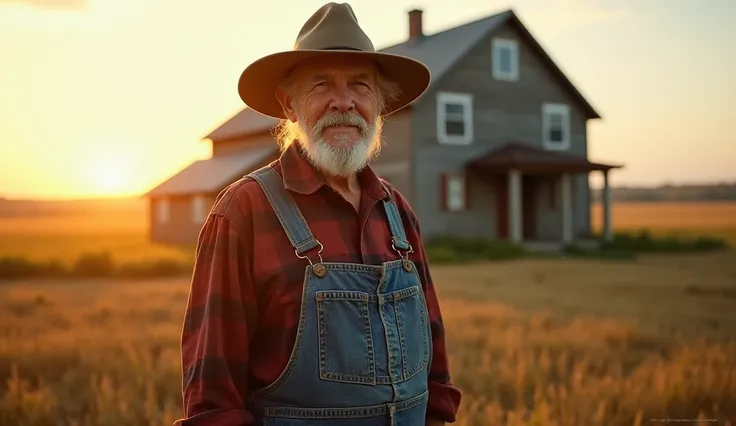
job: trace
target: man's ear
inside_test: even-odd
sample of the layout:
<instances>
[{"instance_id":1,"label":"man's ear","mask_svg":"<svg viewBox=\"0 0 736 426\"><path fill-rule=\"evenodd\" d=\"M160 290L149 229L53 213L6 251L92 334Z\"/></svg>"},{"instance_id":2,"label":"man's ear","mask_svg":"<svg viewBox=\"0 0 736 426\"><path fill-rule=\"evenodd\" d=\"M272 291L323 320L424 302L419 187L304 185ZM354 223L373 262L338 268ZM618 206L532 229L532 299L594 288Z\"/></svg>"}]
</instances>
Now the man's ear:
<instances>
[{"instance_id":1,"label":"man's ear","mask_svg":"<svg viewBox=\"0 0 736 426\"><path fill-rule=\"evenodd\" d=\"M290 121L295 122L297 121L297 116L294 109L292 97L287 92L283 86L279 86L276 90L276 95L277 99L281 105L285 115Z\"/></svg>"}]
</instances>

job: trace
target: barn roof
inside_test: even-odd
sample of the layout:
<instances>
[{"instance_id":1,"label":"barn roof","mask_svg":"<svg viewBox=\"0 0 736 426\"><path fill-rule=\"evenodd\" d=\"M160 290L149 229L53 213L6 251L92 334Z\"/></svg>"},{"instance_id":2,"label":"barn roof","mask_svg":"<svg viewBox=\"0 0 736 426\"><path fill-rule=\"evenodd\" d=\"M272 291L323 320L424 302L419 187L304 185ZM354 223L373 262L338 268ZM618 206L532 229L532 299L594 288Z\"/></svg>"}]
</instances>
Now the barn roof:
<instances>
[{"instance_id":1,"label":"barn roof","mask_svg":"<svg viewBox=\"0 0 736 426\"><path fill-rule=\"evenodd\" d=\"M508 22L515 24L530 45L558 78L558 81L572 93L586 110L591 118L600 118L597 113L572 84L523 25L512 10L506 11L429 35L424 35L418 40L405 42L381 49L380 52L404 55L423 62L430 69L431 77L430 88L434 87L450 69L493 30ZM266 131L278 124L278 120L261 114L246 107L214 130L204 138L219 141Z\"/></svg>"},{"instance_id":2,"label":"barn roof","mask_svg":"<svg viewBox=\"0 0 736 426\"><path fill-rule=\"evenodd\" d=\"M251 148L242 152L213 157L209 159L194 162L147 193L146 196L164 196L219 192L230 183L264 163L272 156L276 154L278 149L275 143Z\"/></svg>"}]
</instances>

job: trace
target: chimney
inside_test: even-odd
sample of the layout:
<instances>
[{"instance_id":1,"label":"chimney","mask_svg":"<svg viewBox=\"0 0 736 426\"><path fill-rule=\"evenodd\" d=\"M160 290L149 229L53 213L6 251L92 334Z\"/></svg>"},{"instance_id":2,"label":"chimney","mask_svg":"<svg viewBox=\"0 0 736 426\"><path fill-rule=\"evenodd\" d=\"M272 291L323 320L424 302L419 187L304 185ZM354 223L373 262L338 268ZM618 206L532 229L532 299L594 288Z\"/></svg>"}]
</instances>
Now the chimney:
<instances>
[{"instance_id":1,"label":"chimney","mask_svg":"<svg viewBox=\"0 0 736 426\"><path fill-rule=\"evenodd\" d=\"M423 32L422 15L423 11L420 9L415 9L408 12L409 20L409 42L413 42L417 41L423 37Z\"/></svg>"}]
</instances>

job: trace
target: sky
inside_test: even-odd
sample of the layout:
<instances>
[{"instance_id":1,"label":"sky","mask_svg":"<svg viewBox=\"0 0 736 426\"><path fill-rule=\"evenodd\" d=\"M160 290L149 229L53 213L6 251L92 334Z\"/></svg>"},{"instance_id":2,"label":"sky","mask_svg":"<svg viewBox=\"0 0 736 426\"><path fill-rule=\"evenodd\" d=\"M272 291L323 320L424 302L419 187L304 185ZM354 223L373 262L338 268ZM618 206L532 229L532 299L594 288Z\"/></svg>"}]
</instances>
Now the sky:
<instances>
[{"instance_id":1,"label":"sky","mask_svg":"<svg viewBox=\"0 0 736 426\"><path fill-rule=\"evenodd\" d=\"M169 0L0 0L0 197L58 199L140 195L194 161L210 155L209 141L204 136L243 107L237 93L237 80L243 68L262 55L291 48L299 28L324 1L276 1L212 0L208 2ZM612 185L644 185L736 181L736 55L732 53L736 42L736 0L456 0L445 2L437 0L355 0L350 2L363 28L378 48L404 41L408 34L408 10L423 8L425 33L435 33L512 7L527 28L603 118L588 123L590 159L627 165L611 174Z\"/></svg>"}]
</instances>

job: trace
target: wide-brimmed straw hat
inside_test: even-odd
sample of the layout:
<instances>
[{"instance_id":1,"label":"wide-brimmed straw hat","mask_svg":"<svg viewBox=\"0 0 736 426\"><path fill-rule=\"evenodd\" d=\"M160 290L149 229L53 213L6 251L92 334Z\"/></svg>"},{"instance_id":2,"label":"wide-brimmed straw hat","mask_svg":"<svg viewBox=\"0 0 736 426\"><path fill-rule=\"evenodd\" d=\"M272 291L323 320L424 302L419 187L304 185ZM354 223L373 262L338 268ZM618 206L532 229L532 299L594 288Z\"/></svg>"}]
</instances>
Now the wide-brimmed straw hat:
<instances>
[{"instance_id":1,"label":"wide-brimmed straw hat","mask_svg":"<svg viewBox=\"0 0 736 426\"><path fill-rule=\"evenodd\" d=\"M299 32L292 50L268 55L254 62L243 71L238 82L238 91L241 98L248 107L265 115L282 119L286 118L276 96L276 89L292 69L301 61L313 58L323 58L328 61L330 55L357 55L373 59L378 66L381 74L398 85L400 92L396 99L387 101L381 115L386 115L399 110L412 102L426 90L430 81L430 71L423 63L404 56L376 52L373 43L361 28L349 3L328 3L323 6L310 17Z\"/></svg>"}]
</instances>

